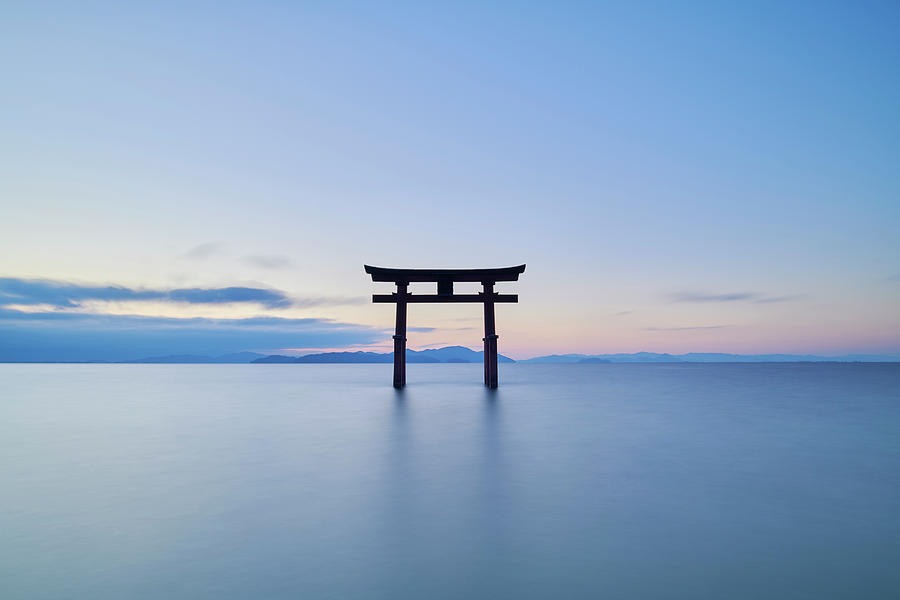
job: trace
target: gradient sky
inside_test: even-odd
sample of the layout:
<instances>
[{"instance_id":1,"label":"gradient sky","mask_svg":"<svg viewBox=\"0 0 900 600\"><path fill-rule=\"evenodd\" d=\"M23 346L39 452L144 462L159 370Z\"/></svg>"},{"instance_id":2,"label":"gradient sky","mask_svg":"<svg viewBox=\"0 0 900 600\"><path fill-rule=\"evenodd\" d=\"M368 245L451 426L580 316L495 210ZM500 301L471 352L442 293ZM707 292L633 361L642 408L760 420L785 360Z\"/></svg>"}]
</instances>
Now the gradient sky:
<instances>
[{"instance_id":1,"label":"gradient sky","mask_svg":"<svg viewBox=\"0 0 900 600\"><path fill-rule=\"evenodd\" d=\"M366 278L362 264L404 267L487 267L528 263L520 283L497 286L520 294L520 304L498 306L500 351L516 358L560 352L900 353L900 5L894 2L650 3L457 3L440 7L416 3L74 3L4 2L0 8L0 278L0 358L65 343L66 355L99 358L113 347L126 354L337 348L388 348L393 307L368 303L369 294L389 289ZM410 347L481 344L479 305L414 305L410 310Z\"/></svg>"}]
</instances>

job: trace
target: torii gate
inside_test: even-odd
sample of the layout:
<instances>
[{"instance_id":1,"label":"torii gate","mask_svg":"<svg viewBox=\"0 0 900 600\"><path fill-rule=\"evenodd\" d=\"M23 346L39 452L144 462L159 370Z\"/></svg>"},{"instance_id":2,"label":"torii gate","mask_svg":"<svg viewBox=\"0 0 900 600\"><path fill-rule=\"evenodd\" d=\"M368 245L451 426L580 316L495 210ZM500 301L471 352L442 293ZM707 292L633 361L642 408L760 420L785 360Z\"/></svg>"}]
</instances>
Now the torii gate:
<instances>
[{"instance_id":1,"label":"torii gate","mask_svg":"<svg viewBox=\"0 0 900 600\"><path fill-rule=\"evenodd\" d=\"M404 387L406 382L406 328L408 303L478 302L484 304L484 382L487 387L495 389L498 385L497 335L495 331L495 321L494 304L498 302L518 303L517 294L498 294L493 291L494 284L499 281L516 281L527 265L523 264L518 266L492 269L400 269L376 267L364 265L365 270L375 282L394 282L398 288L395 294L373 294L373 303L396 303L396 325L394 337L393 386L398 389ZM408 293L407 289L410 282L437 282L437 295L416 295ZM476 294L453 294L453 282L481 282L484 291Z\"/></svg>"}]
</instances>

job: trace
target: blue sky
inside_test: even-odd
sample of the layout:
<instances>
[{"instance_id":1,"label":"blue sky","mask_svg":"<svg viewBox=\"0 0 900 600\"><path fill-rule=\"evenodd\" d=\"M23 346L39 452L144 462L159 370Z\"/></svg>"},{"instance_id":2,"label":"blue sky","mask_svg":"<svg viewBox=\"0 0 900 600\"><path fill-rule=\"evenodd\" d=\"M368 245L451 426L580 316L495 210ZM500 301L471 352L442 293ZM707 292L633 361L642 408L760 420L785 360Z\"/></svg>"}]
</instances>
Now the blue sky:
<instances>
[{"instance_id":1,"label":"blue sky","mask_svg":"<svg viewBox=\"0 0 900 600\"><path fill-rule=\"evenodd\" d=\"M262 317L297 321L267 338L239 339L224 351L388 347L391 307L367 303L367 295L385 290L366 280L361 265L428 267L529 265L521 281L503 288L520 293L521 304L501 306L498 315L501 351L516 358L554 352L698 351L838 353L900 351L900 181L895 174L900 158L900 10L895 3L557 3L525 7L511 3L374 3L10 4L0 6L0 65L4 71L0 150L0 277L65 289L129 288L132 297L68 298L69 303L29 303L1 297L0 330L10 353L27 344L51 347L59 312L92 316L76 329L86 348L102 348L106 331L120 331L122 318L137 318L177 354L185 338L172 334L172 319L186 326L201 318L204 331ZM478 306L426 306L411 310L411 347L480 343ZM263 290L288 300L280 302L219 294L215 302L193 302L172 290Z\"/></svg>"}]
</instances>

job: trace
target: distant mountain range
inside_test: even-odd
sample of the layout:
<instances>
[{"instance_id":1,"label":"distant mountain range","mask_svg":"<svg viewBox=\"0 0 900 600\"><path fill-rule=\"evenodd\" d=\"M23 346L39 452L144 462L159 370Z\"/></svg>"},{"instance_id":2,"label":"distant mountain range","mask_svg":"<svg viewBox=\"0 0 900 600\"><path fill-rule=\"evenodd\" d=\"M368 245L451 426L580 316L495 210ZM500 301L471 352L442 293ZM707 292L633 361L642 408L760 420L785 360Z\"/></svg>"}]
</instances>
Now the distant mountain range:
<instances>
[{"instance_id":1,"label":"distant mountain range","mask_svg":"<svg viewBox=\"0 0 900 600\"><path fill-rule=\"evenodd\" d=\"M257 358L251 362L258 364L337 363L391 363L393 359L393 353L358 352L335 352L312 354L298 357L281 355L274 355ZM430 349L419 351L407 350L406 357L408 363L483 363L483 351L477 352L463 346L450 346L437 349ZM502 355L498 355L498 362L511 363L516 361Z\"/></svg>"},{"instance_id":2,"label":"distant mountain range","mask_svg":"<svg viewBox=\"0 0 900 600\"><path fill-rule=\"evenodd\" d=\"M639 352L630 354L609 354L593 355L577 354L547 355L519 361L521 363L686 363L771 362L900 362L900 356L876 355L847 355L830 357L814 355L771 354L750 355L717 353L690 353L677 355L662 353Z\"/></svg>"},{"instance_id":3,"label":"distant mountain range","mask_svg":"<svg viewBox=\"0 0 900 600\"><path fill-rule=\"evenodd\" d=\"M628 354L623 353L593 355L575 354L548 355L517 361L524 364L535 363L695 363L780 362L900 362L900 355L882 355L856 354L837 356L774 354L747 355L720 353L697 353L677 354L641 352ZM148 357L121 362L144 364L228 364L251 363L257 364L306 363L392 363L394 353L357 352L333 352L309 354L304 356L268 355L252 352L240 352L216 356L186 355L172 355ZM412 363L482 363L484 353L460 346L449 346L441 348L418 351L407 350L407 362ZM509 363L518 362L499 354L499 362Z\"/></svg>"},{"instance_id":4,"label":"distant mountain range","mask_svg":"<svg viewBox=\"0 0 900 600\"><path fill-rule=\"evenodd\" d=\"M122 361L127 363L156 364L226 364L249 363L267 355L251 352L239 352L212 357L210 356L190 355L173 355L149 357L126 361Z\"/></svg>"}]
</instances>

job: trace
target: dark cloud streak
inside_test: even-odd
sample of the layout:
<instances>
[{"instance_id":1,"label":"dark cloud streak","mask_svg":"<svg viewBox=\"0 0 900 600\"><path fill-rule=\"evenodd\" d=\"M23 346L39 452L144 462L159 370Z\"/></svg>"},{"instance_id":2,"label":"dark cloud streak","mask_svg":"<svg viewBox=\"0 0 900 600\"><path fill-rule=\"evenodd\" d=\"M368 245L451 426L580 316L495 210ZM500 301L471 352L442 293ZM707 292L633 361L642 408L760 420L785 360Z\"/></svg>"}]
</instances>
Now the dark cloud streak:
<instances>
[{"instance_id":1,"label":"dark cloud streak","mask_svg":"<svg viewBox=\"0 0 900 600\"><path fill-rule=\"evenodd\" d=\"M0 278L0 305L49 305L59 309L76 308L86 301L152 301L197 304L257 303L268 308L330 306L362 303L365 298L336 298L322 297L292 298L279 290L236 286L217 288L182 288L169 290L151 289L137 289L120 286L87 286L52 280L8 278Z\"/></svg>"}]
</instances>

